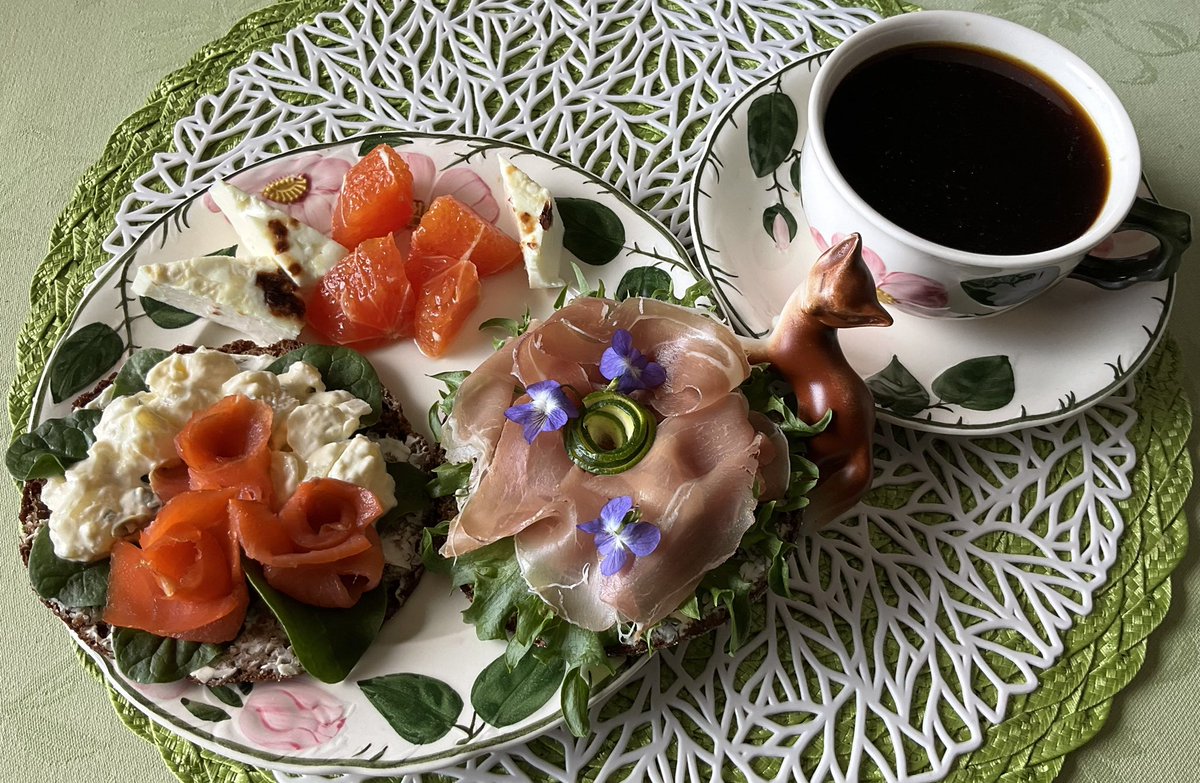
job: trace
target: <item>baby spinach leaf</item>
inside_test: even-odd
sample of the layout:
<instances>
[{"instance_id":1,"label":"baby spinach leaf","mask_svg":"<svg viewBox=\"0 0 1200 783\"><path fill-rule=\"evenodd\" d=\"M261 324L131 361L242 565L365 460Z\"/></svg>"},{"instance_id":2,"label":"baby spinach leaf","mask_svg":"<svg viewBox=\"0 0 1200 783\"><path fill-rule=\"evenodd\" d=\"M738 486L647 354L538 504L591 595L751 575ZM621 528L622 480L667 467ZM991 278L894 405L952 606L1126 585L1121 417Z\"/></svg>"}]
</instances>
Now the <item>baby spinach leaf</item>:
<instances>
[{"instance_id":1,"label":"baby spinach leaf","mask_svg":"<svg viewBox=\"0 0 1200 783\"><path fill-rule=\"evenodd\" d=\"M189 325L198 319L198 315L183 310L148 297L140 297L139 301L143 310L153 323L164 329L174 329Z\"/></svg>"},{"instance_id":2,"label":"baby spinach leaf","mask_svg":"<svg viewBox=\"0 0 1200 783\"><path fill-rule=\"evenodd\" d=\"M348 609L327 609L304 604L272 588L267 582L260 565L250 560L243 560L244 569L251 584L283 626L298 658L310 675L323 682L334 683L344 680L376 637L383 622L387 601L387 589L382 585L364 594L355 606Z\"/></svg>"},{"instance_id":3,"label":"baby spinach leaf","mask_svg":"<svg viewBox=\"0 0 1200 783\"><path fill-rule=\"evenodd\" d=\"M113 382L114 396L125 396L148 390L145 378L150 369L169 356L170 352L156 348L142 348L135 352L120 370Z\"/></svg>"},{"instance_id":4,"label":"baby spinach leaf","mask_svg":"<svg viewBox=\"0 0 1200 783\"><path fill-rule=\"evenodd\" d=\"M221 722L230 719L230 715L224 710L218 707L191 700L186 698L182 698L181 703L191 714L200 720L208 722Z\"/></svg>"},{"instance_id":5,"label":"baby spinach leaf","mask_svg":"<svg viewBox=\"0 0 1200 783\"><path fill-rule=\"evenodd\" d=\"M19 436L9 447L6 453L6 466L14 478L22 481L62 475L67 467L85 458L89 447L95 442L93 431L102 416L99 410L81 409L64 418L46 420L31 432Z\"/></svg>"},{"instance_id":6,"label":"baby spinach leaf","mask_svg":"<svg viewBox=\"0 0 1200 783\"><path fill-rule=\"evenodd\" d=\"M103 606L106 602L109 573L109 560L89 563L64 560L56 555L49 534L49 526L43 525L36 535L29 556L28 571L31 582L38 595L47 600L56 600L68 607L81 608Z\"/></svg>"},{"instance_id":7,"label":"baby spinach leaf","mask_svg":"<svg viewBox=\"0 0 1200 783\"><path fill-rule=\"evenodd\" d=\"M49 374L50 390L54 402L62 402L100 379L120 358L124 350L123 340L111 327L102 323L92 323L71 334L60 345Z\"/></svg>"},{"instance_id":8,"label":"baby spinach leaf","mask_svg":"<svg viewBox=\"0 0 1200 783\"><path fill-rule=\"evenodd\" d=\"M795 142L798 131L798 117L795 105L789 96L781 92L772 92L761 96L752 101L747 114L748 130L747 135L749 156L752 169L756 177L768 176L785 161Z\"/></svg>"},{"instance_id":9,"label":"baby spinach leaf","mask_svg":"<svg viewBox=\"0 0 1200 783\"><path fill-rule=\"evenodd\" d=\"M561 707L567 727L574 737L586 737L590 732L590 722L588 706L590 695L590 684L580 668L574 667L568 670L563 681L561 695Z\"/></svg>"},{"instance_id":10,"label":"baby spinach leaf","mask_svg":"<svg viewBox=\"0 0 1200 783\"><path fill-rule=\"evenodd\" d=\"M564 247L579 260L594 266L602 266L614 260L624 248L626 236L624 226L615 212L607 206L591 199L575 198L560 198L554 200L564 227Z\"/></svg>"},{"instance_id":11,"label":"baby spinach leaf","mask_svg":"<svg viewBox=\"0 0 1200 783\"><path fill-rule=\"evenodd\" d=\"M389 462L384 465L395 484L396 506L388 512L385 518L396 519L425 510L432 504L428 491L429 475L425 472L406 462Z\"/></svg>"},{"instance_id":12,"label":"baby spinach leaf","mask_svg":"<svg viewBox=\"0 0 1200 783\"><path fill-rule=\"evenodd\" d=\"M526 655L511 670L503 654L486 667L475 680L471 694L471 702L476 711L483 720L494 727L504 727L519 722L535 712L552 697L563 679L565 663L561 658L546 663L531 655Z\"/></svg>"},{"instance_id":13,"label":"baby spinach leaf","mask_svg":"<svg viewBox=\"0 0 1200 783\"><path fill-rule=\"evenodd\" d=\"M914 416L931 405L928 393L921 384L899 360L894 354L887 367L866 380L866 384L874 396L876 404L901 416Z\"/></svg>"},{"instance_id":14,"label":"baby spinach leaf","mask_svg":"<svg viewBox=\"0 0 1200 783\"><path fill-rule=\"evenodd\" d=\"M994 355L969 359L953 366L938 376L932 383L932 390L942 401L958 405L973 410L994 410L1009 404L1015 393L1013 369L1007 355Z\"/></svg>"},{"instance_id":15,"label":"baby spinach leaf","mask_svg":"<svg viewBox=\"0 0 1200 783\"><path fill-rule=\"evenodd\" d=\"M207 665L217 658L223 651L220 646L160 637L140 630L116 628L113 633L113 644L114 656L118 667L124 675L135 682L146 684L173 682L183 678L193 671Z\"/></svg>"},{"instance_id":16,"label":"baby spinach leaf","mask_svg":"<svg viewBox=\"0 0 1200 783\"><path fill-rule=\"evenodd\" d=\"M382 405L382 387L374 368L362 355L351 349L339 346L307 345L284 355L271 364L267 369L277 374L283 373L295 362L302 361L314 366L320 374L327 388L345 390L371 405L372 412L361 420L361 426L366 427L379 421Z\"/></svg>"},{"instance_id":17,"label":"baby spinach leaf","mask_svg":"<svg viewBox=\"0 0 1200 783\"><path fill-rule=\"evenodd\" d=\"M402 738L414 744L425 744L433 742L446 735L453 726L463 708L463 701L456 691L445 682L429 676L411 673L398 673L364 680L357 683L368 700Z\"/></svg>"}]
</instances>

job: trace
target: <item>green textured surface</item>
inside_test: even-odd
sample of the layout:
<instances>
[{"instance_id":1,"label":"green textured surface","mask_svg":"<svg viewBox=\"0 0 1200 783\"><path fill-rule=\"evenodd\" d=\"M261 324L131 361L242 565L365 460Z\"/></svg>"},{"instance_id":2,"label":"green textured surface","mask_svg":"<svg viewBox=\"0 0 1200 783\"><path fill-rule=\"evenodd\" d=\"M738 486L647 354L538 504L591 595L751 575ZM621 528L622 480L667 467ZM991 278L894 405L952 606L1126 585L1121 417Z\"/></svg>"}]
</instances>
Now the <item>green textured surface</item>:
<instances>
[{"instance_id":1,"label":"green textured surface","mask_svg":"<svg viewBox=\"0 0 1200 783\"><path fill-rule=\"evenodd\" d=\"M137 11L134 0L102 0L89 3L51 3L45 11L16 18L8 34L15 44L2 59L6 83L22 85L0 122L6 189L0 200L19 228L3 244L13 272L1 290L10 305L21 300L50 217L65 199L65 188L119 117L98 95L133 105L162 73L254 4L200 2L184 10ZM1165 615L1170 591L1166 576L1181 555L1186 526L1180 513L1191 479L1182 451L1191 423L1173 348L1158 354L1138 402L1144 416L1135 433L1148 457L1138 467L1135 496L1126 504L1126 518L1138 520L1123 541L1119 583L1103 593L1096 614L1067 637L1074 652L1042 677L1051 686L1013 703L1009 720L992 731L989 746L963 759L954 780L1048 780L1060 769L1063 755L1093 735L1112 708L1112 695L1131 680L1146 655L1145 636ZM204 47L181 71L165 79L147 104L122 127L53 229L50 257L35 280L31 325L18 344L22 365L33 378L57 328L63 325L91 267L100 261L99 240L107 233L118 200L153 151L169 142L171 124L202 94L222 88L227 70L310 16L320 3L283 3L256 14L221 41ZM0 649L8 672L0 705L4 734L1 768L24 780L167 780L147 746L135 744L104 712L81 722L78 715L96 711L100 690L78 674L68 645L28 595L15 556L4 562L3 578L21 613ZM1140 83L1117 87L1147 140L1147 169L1162 200L1197 211L1195 164L1170 165L1171 115L1182 117L1195 97L1185 88L1200 69L1194 46L1200 15L1190 4L1155 4L1147 26L1141 16L1122 23L1132 9L1151 7L1149 2L1122 5L1078 0L1067 4L998 2L963 4L1048 27L1047 32L1105 41L1117 79L1129 74ZM1066 780L1189 780L1196 766L1197 693L1195 608L1177 606L1163 653L1153 657L1147 674L1160 674L1132 695L1142 718L1070 761ZM118 705L119 715L162 748L168 767L186 779L200 781L269 780L266 776L206 757ZM1186 312L1177 314L1174 329L1185 354L1195 354L1197 316ZM26 313L16 304L4 309L5 334L13 334ZM1178 52L1150 58L1140 34ZM1180 299L1187 311L1194 285L1185 276ZM1167 133L1166 138L1146 135L1146 120ZM1154 96L1141 111L1129 96ZM16 500L10 488L4 498L11 516ZM37 661L28 661L21 650L36 650ZM59 89L72 98L55 102ZM1195 370L1185 384L1194 391Z\"/></svg>"}]
</instances>

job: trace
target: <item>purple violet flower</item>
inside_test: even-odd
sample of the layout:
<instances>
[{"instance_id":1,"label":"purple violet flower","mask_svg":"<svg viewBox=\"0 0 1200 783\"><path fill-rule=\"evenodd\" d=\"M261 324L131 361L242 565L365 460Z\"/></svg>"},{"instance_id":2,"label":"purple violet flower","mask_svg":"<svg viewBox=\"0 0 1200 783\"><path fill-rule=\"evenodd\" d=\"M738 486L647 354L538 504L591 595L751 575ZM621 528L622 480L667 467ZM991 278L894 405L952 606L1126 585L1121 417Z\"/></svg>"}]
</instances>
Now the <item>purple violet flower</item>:
<instances>
[{"instance_id":1,"label":"purple violet flower","mask_svg":"<svg viewBox=\"0 0 1200 783\"><path fill-rule=\"evenodd\" d=\"M505 412L506 418L522 426L525 438L530 445L541 432L558 430L565 426L568 419L577 417L579 413L574 403L569 399L560 383L553 380L546 380L531 385L525 390L532 400L527 403L509 407Z\"/></svg>"},{"instance_id":2,"label":"purple violet flower","mask_svg":"<svg viewBox=\"0 0 1200 783\"><path fill-rule=\"evenodd\" d=\"M599 518L577 526L579 530L594 535L596 547L602 557L600 566L601 574L607 578L622 570L631 557L645 557L654 552L661 540L661 530L653 524L638 521L639 515L633 508L633 499L628 495L611 499L601 510Z\"/></svg>"},{"instance_id":3,"label":"purple violet flower","mask_svg":"<svg viewBox=\"0 0 1200 783\"><path fill-rule=\"evenodd\" d=\"M606 349L601 357L600 372L606 379L617 382L616 390L624 395L636 390L656 388L665 382L666 376L664 368L656 362L651 361L633 346L633 339L630 332L622 329L615 332L612 339L612 346Z\"/></svg>"}]
</instances>

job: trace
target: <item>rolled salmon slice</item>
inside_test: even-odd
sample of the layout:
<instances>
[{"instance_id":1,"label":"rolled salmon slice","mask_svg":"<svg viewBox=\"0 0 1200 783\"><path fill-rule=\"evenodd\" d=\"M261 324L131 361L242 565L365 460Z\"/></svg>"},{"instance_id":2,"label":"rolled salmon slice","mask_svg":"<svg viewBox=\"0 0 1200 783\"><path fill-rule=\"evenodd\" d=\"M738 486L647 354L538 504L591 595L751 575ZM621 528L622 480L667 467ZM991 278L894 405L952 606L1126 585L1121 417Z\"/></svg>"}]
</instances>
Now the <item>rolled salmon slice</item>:
<instances>
[{"instance_id":1,"label":"rolled salmon slice","mask_svg":"<svg viewBox=\"0 0 1200 783\"><path fill-rule=\"evenodd\" d=\"M138 545L125 541L118 542L112 553L107 603L102 617L113 626L143 630L156 635L198 642L219 643L235 639L244 621L249 598L241 566L240 551L226 510L235 490L185 492L166 503L152 523L142 533Z\"/></svg>"},{"instance_id":2,"label":"rolled salmon slice","mask_svg":"<svg viewBox=\"0 0 1200 783\"><path fill-rule=\"evenodd\" d=\"M176 439L176 449L189 470L190 488L196 490L236 488L238 497L270 504L274 503L269 444L273 421L273 411L267 403L239 395L233 395L223 399L207 409L194 414Z\"/></svg>"},{"instance_id":3,"label":"rolled salmon slice","mask_svg":"<svg viewBox=\"0 0 1200 783\"><path fill-rule=\"evenodd\" d=\"M271 586L297 600L315 606L342 608L353 606L362 594L378 585L382 577L384 562L381 542L373 525L383 512L377 498L368 490L340 480L323 478L301 483L294 495L275 513L258 503L236 500L230 504L230 514L234 529L249 557L263 564L265 577Z\"/></svg>"}]
</instances>

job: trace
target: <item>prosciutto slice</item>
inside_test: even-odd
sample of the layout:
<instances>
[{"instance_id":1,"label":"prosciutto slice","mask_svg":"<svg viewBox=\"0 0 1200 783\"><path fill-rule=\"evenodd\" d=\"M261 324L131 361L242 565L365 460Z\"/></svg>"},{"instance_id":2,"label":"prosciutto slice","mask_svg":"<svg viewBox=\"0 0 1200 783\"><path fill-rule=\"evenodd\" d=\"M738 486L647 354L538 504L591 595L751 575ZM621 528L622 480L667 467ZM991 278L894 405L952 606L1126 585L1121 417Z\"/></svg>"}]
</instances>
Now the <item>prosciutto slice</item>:
<instances>
[{"instance_id":1,"label":"prosciutto slice","mask_svg":"<svg viewBox=\"0 0 1200 783\"><path fill-rule=\"evenodd\" d=\"M653 447L645 459L631 470L612 476L596 476L573 467L560 491L577 502L573 511L548 517L515 535L517 558L529 585L563 617L592 631L611 627L616 616L645 628L663 619L692 595L704 574L731 556L754 519L755 499L753 489L763 437L749 424L744 396L730 392L700 411L669 418L661 424ZM577 530L576 525L596 517L609 498L631 495L644 520L655 524L662 533L659 546L650 557L636 559L632 565L612 577L602 577L593 536Z\"/></svg>"},{"instance_id":2,"label":"prosciutto slice","mask_svg":"<svg viewBox=\"0 0 1200 783\"><path fill-rule=\"evenodd\" d=\"M471 495L452 523L442 554L452 558L513 535L518 561L529 586L567 620L596 632L623 620L647 627L669 615L690 596L705 573L732 555L754 518L756 484L773 483L760 474L760 452L765 463L778 456L778 443L752 426L745 398L734 390L749 376L749 366L738 340L727 327L696 311L648 299L630 299L620 303L596 298L580 298L503 347L461 385L453 412L444 429L444 445L451 461L474 460ZM599 374L600 359L618 328L630 330L635 347L665 368L667 380L659 389L634 393L661 418L650 454L631 470L612 476L595 476L576 467L567 457L560 432L541 433L530 446L524 439L520 426L503 418L507 407L527 401L519 389L550 378L575 389L581 397L608 384ZM647 521L661 528L659 549L612 577L601 577L594 536L578 531L577 525L596 518L606 501L630 495Z\"/></svg>"},{"instance_id":3,"label":"prosciutto slice","mask_svg":"<svg viewBox=\"0 0 1200 783\"><path fill-rule=\"evenodd\" d=\"M671 416L699 410L717 398L737 388L749 376L750 368L740 342L728 327L696 311L652 299L630 298L617 306L611 317L616 327L630 331L635 345L666 370L666 382L652 392L648 404L664 416Z\"/></svg>"},{"instance_id":4,"label":"prosciutto slice","mask_svg":"<svg viewBox=\"0 0 1200 783\"><path fill-rule=\"evenodd\" d=\"M513 535L541 519L559 514L572 501L558 488L569 471L577 470L566 455L561 432L542 433L531 445L525 442L520 425L505 420L492 462L483 469L475 492L451 524L448 539L440 553L447 557L456 557L493 542ZM518 402L528 401L524 395Z\"/></svg>"}]
</instances>

